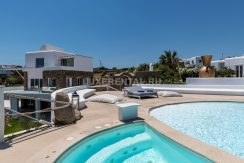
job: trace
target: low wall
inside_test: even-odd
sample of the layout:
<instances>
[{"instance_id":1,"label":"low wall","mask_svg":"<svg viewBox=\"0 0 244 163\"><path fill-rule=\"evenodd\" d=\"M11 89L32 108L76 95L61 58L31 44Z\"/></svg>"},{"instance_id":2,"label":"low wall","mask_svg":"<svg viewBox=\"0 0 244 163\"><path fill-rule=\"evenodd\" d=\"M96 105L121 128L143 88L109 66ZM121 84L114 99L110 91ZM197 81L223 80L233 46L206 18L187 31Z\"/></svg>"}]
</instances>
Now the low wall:
<instances>
[{"instance_id":1,"label":"low wall","mask_svg":"<svg viewBox=\"0 0 244 163\"><path fill-rule=\"evenodd\" d=\"M20 90L24 90L24 86L14 86L12 87L5 87L3 88L5 92L6 91L12 91L15 90L13 91Z\"/></svg>"},{"instance_id":2,"label":"low wall","mask_svg":"<svg viewBox=\"0 0 244 163\"><path fill-rule=\"evenodd\" d=\"M186 84L189 85L233 85L231 86L236 85L244 85L244 78L234 78L230 77L232 78L186 78Z\"/></svg>"},{"instance_id":3,"label":"low wall","mask_svg":"<svg viewBox=\"0 0 244 163\"><path fill-rule=\"evenodd\" d=\"M168 91L175 91L180 93L199 94L203 94L224 95L231 95L244 96L244 78L187 78L186 83L187 84L143 84L139 85L145 88L152 88L159 91L161 90Z\"/></svg>"},{"instance_id":4,"label":"low wall","mask_svg":"<svg viewBox=\"0 0 244 163\"><path fill-rule=\"evenodd\" d=\"M240 89L244 89L244 82L243 85L202 85L198 84L200 85L186 84L139 84L141 85L133 84L135 85L145 87L163 88L187 88L185 89L190 88L198 88L205 89L203 88L216 89L233 89L235 90Z\"/></svg>"}]
</instances>

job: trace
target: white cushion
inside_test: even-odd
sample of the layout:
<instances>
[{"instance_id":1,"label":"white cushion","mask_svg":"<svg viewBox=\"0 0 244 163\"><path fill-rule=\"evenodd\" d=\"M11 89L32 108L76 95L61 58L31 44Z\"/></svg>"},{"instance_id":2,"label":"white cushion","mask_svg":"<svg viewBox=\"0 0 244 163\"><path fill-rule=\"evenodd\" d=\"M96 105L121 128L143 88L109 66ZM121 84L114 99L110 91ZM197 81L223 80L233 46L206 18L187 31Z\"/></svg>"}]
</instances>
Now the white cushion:
<instances>
[{"instance_id":1,"label":"white cushion","mask_svg":"<svg viewBox=\"0 0 244 163\"><path fill-rule=\"evenodd\" d=\"M96 102L111 103L112 104L123 100L124 99L117 96L109 94L100 94L102 95L97 95L89 98L86 100L92 102Z\"/></svg>"},{"instance_id":2,"label":"white cushion","mask_svg":"<svg viewBox=\"0 0 244 163\"><path fill-rule=\"evenodd\" d=\"M76 91L79 96L79 109L83 109L85 106L85 98L87 98L93 95L94 95L96 90L94 89L82 89L84 90L80 90ZM73 92L69 93L68 94L68 95L70 102L74 108L77 108L78 104L76 101L73 101L72 103L72 96Z\"/></svg>"},{"instance_id":3,"label":"white cushion","mask_svg":"<svg viewBox=\"0 0 244 163\"><path fill-rule=\"evenodd\" d=\"M91 96L95 95L95 91L97 90L93 89L82 89L84 90L80 90L76 91L79 96L80 100L87 98ZM73 92L72 92L68 93L68 95L71 103L72 99L72 96Z\"/></svg>"},{"instance_id":4,"label":"white cushion","mask_svg":"<svg viewBox=\"0 0 244 163\"><path fill-rule=\"evenodd\" d=\"M78 90L77 93L79 96L84 98L85 99L91 96L95 95L95 91L97 90L93 89L84 89L82 90Z\"/></svg>"},{"instance_id":5,"label":"white cushion","mask_svg":"<svg viewBox=\"0 0 244 163\"><path fill-rule=\"evenodd\" d=\"M159 91L156 93L160 96L165 97L182 97L182 95L176 92L170 91Z\"/></svg>"},{"instance_id":6,"label":"white cushion","mask_svg":"<svg viewBox=\"0 0 244 163\"><path fill-rule=\"evenodd\" d=\"M87 86L83 85L81 86L77 86L64 88L59 91L62 91L63 93L67 93L65 94L72 92L80 90L87 89Z\"/></svg>"}]
</instances>

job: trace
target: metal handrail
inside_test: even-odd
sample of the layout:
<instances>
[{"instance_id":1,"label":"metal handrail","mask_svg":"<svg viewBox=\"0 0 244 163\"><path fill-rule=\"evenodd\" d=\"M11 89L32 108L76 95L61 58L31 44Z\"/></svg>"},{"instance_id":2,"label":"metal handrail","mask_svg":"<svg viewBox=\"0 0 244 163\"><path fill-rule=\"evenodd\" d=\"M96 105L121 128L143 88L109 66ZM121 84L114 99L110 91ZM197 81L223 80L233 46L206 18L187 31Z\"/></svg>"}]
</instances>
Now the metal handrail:
<instances>
[{"instance_id":1,"label":"metal handrail","mask_svg":"<svg viewBox=\"0 0 244 163\"><path fill-rule=\"evenodd\" d=\"M10 111L22 116L29 118L42 124L48 125L49 126L53 126L52 123L48 122L44 120L40 120L27 115L23 113L21 113L17 111L6 108L4 108L5 110Z\"/></svg>"}]
</instances>

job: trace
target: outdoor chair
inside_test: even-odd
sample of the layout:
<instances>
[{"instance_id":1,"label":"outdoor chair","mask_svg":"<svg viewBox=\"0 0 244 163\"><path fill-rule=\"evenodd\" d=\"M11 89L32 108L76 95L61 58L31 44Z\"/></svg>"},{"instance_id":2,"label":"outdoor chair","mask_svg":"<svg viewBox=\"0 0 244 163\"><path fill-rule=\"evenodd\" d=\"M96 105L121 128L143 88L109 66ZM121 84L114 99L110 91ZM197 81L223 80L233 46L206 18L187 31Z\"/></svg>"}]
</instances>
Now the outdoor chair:
<instances>
[{"instance_id":1,"label":"outdoor chair","mask_svg":"<svg viewBox=\"0 0 244 163\"><path fill-rule=\"evenodd\" d=\"M145 89L139 86L134 86L130 87L126 87L123 89L124 93L124 96L127 97L135 97L140 99L144 97L158 97L157 91L153 89Z\"/></svg>"}]
</instances>

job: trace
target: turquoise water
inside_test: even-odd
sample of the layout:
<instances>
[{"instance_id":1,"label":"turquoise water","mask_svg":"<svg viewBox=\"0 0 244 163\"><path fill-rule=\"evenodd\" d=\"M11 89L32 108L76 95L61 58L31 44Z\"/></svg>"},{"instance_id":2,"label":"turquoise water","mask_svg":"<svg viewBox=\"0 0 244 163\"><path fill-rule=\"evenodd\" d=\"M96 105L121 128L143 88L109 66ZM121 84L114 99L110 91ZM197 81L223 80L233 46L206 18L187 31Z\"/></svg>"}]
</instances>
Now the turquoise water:
<instances>
[{"instance_id":1,"label":"turquoise water","mask_svg":"<svg viewBox=\"0 0 244 163\"><path fill-rule=\"evenodd\" d=\"M150 112L150 115L172 127L188 135L198 139L206 143L217 147L232 154L241 158L244 158L244 103L238 102L197 102L195 103L187 103L172 105L168 105L155 109Z\"/></svg>"},{"instance_id":2,"label":"turquoise water","mask_svg":"<svg viewBox=\"0 0 244 163\"><path fill-rule=\"evenodd\" d=\"M204 163L213 162L208 159L180 145L153 129L144 122L140 122L121 126L117 127L95 134L84 139L79 142L64 152L55 162L58 163L74 163L78 162L97 163L118 163L122 162L127 163L173 163L177 162L186 163Z\"/></svg>"}]
</instances>

